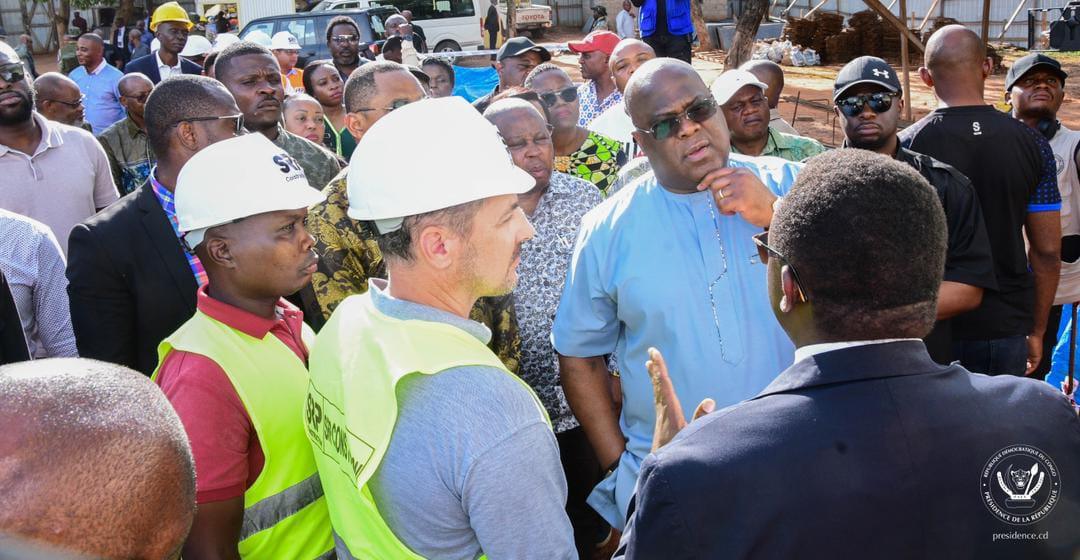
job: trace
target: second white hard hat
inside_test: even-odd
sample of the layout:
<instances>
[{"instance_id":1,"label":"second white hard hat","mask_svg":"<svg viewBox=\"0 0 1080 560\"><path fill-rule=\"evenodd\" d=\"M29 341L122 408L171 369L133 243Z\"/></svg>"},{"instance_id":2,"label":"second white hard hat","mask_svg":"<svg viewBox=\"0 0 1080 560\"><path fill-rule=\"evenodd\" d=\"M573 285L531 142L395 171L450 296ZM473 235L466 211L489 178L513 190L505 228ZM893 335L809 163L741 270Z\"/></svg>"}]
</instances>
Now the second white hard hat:
<instances>
[{"instance_id":1,"label":"second white hard hat","mask_svg":"<svg viewBox=\"0 0 1080 560\"><path fill-rule=\"evenodd\" d=\"M272 50L294 50L299 51L301 48L296 37L288 31L281 31L276 33L275 33L271 39L271 44L269 48Z\"/></svg>"},{"instance_id":2,"label":"second white hard hat","mask_svg":"<svg viewBox=\"0 0 1080 560\"><path fill-rule=\"evenodd\" d=\"M323 201L325 197L322 193L310 187L302 168L292 157L261 134L253 133L217 142L198 152L185 164L178 175L175 193L175 204L179 230L185 234L185 240L192 249L201 243L207 229L243 218L268 212L306 208Z\"/></svg>"},{"instance_id":3,"label":"second white hard hat","mask_svg":"<svg viewBox=\"0 0 1080 560\"><path fill-rule=\"evenodd\" d=\"M374 220L381 234L399 229L404 218L500 195L525 193L535 187L535 179L515 165L496 128L460 96L418 101L397 109L380 119L361 139L351 159L347 177L348 215L355 220Z\"/></svg>"}]
</instances>

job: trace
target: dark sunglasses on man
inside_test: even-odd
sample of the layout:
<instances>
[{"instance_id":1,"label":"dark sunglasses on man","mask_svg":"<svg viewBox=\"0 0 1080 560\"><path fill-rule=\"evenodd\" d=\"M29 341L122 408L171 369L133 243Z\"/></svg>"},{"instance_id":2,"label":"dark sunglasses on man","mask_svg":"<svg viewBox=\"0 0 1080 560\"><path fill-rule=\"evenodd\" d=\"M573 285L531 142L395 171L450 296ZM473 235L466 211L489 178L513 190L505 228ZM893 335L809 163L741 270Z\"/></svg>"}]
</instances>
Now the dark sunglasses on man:
<instances>
[{"instance_id":1,"label":"dark sunglasses on man","mask_svg":"<svg viewBox=\"0 0 1080 560\"><path fill-rule=\"evenodd\" d=\"M540 101L545 107L552 108L557 104L559 99L566 103L571 103L577 99L577 91L576 86L571 86L559 91L538 94Z\"/></svg>"},{"instance_id":2,"label":"dark sunglasses on man","mask_svg":"<svg viewBox=\"0 0 1080 560\"><path fill-rule=\"evenodd\" d=\"M787 265L796 284L799 298L804 302L809 302L809 299L804 290L803 285L793 264L785 257L768 244L768 237L769 231L767 230L752 236L752 239L757 248L760 261L764 264L767 264L770 257L776 259L782 263Z\"/></svg>"},{"instance_id":3,"label":"dark sunglasses on man","mask_svg":"<svg viewBox=\"0 0 1080 560\"><path fill-rule=\"evenodd\" d=\"M893 98L897 97L899 94L895 92L881 92L877 93L852 96L842 99L837 100L836 104L840 109L843 114L850 118L862 114L864 106L868 105L876 113L883 113L888 111L892 107Z\"/></svg>"},{"instance_id":4,"label":"dark sunglasses on man","mask_svg":"<svg viewBox=\"0 0 1080 560\"><path fill-rule=\"evenodd\" d=\"M710 96L694 102L681 113L654 123L648 130L636 129L640 132L651 135L658 141L662 141L676 134L680 128L684 119L697 123L702 123L715 115L718 107L714 98Z\"/></svg>"},{"instance_id":5,"label":"dark sunglasses on man","mask_svg":"<svg viewBox=\"0 0 1080 560\"><path fill-rule=\"evenodd\" d=\"M1 66L0 67L0 79L8 83L14 83L22 81L25 77L25 70L21 63L13 63Z\"/></svg>"}]
</instances>

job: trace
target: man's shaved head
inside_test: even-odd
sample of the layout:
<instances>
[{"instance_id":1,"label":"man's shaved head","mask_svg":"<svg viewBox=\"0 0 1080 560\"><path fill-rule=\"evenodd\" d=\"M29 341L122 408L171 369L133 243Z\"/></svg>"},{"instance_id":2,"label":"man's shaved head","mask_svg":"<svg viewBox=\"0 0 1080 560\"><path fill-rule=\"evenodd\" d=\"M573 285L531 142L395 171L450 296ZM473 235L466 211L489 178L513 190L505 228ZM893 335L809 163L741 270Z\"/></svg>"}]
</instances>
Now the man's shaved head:
<instances>
[{"instance_id":1,"label":"man's shaved head","mask_svg":"<svg viewBox=\"0 0 1080 560\"><path fill-rule=\"evenodd\" d=\"M117 87L121 95L130 95L133 89L140 85L144 85L149 84L151 90L155 84L144 74L136 72L136 73L125 74L117 83Z\"/></svg>"},{"instance_id":2,"label":"man's shaved head","mask_svg":"<svg viewBox=\"0 0 1080 560\"><path fill-rule=\"evenodd\" d=\"M609 58L608 65L618 90L623 93L629 79L637 69L641 65L648 61L657 58L654 49L646 43L637 39L624 39L617 44Z\"/></svg>"},{"instance_id":3,"label":"man's shaved head","mask_svg":"<svg viewBox=\"0 0 1080 560\"><path fill-rule=\"evenodd\" d=\"M639 112L646 108L646 100L654 93L662 89L666 80L673 79L681 80L686 79L698 82L707 90L703 80L694 68L689 64L676 59L666 58L659 58L648 61L640 66L627 83L624 95L627 111L638 128L646 128L650 126L648 113L642 113L637 117L635 111Z\"/></svg>"},{"instance_id":4,"label":"man's shaved head","mask_svg":"<svg viewBox=\"0 0 1080 560\"><path fill-rule=\"evenodd\" d=\"M784 87L784 73L781 66L769 60L753 60L742 65L740 69L748 71L768 86L766 93L769 103L770 110L778 106L780 96Z\"/></svg>"},{"instance_id":5,"label":"man's shaved head","mask_svg":"<svg viewBox=\"0 0 1080 560\"><path fill-rule=\"evenodd\" d=\"M934 89L936 95L947 104L959 104L950 99L977 97L981 99L985 80L989 75L991 68L989 60L986 56L985 44L976 33L961 25L948 25L935 32L926 44L924 56L924 67L920 69L920 78Z\"/></svg>"},{"instance_id":6,"label":"man's shaved head","mask_svg":"<svg viewBox=\"0 0 1080 560\"><path fill-rule=\"evenodd\" d=\"M80 91L78 86L75 82L65 75L58 72L49 72L40 75L34 82L34 89L40 98L54 98L73 91Z\"/></svg>"},{"instance_id":7,"label":"man's shaved head","mask_svg":"<svg viewBox=\"0 0 1080 560\"><path fill-rule=\"evenodd\" d=\"M0 509L0 533L94 557L164 559L176 556L192 524L195 502L194 468L190 447L181 422L158 387L141 374L117 365L86 359L46 359L0 367L0 447L0 493L5 504Z\"/></svg>"}]
</instances>

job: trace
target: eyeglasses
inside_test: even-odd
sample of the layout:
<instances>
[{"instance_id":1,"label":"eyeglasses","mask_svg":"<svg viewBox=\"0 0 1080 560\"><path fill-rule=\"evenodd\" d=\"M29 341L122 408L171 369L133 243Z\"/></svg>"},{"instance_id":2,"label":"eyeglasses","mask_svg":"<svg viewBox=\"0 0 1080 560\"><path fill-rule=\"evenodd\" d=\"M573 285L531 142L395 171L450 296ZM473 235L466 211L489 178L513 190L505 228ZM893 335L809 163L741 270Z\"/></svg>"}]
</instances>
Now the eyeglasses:
<instances>
[{"instance_id":1,"label":"eyeglasses","mask_svg":"<svg viewBox=\"0 0 1080 560\"><path fill-rule=\"evenodd\" d=\"M396 100L388 107L359 108L352 112L360 112L383 111L388 113L414 102L413 100L403 99ZM426 95L420 99L427 99Z\"/></svg>"},{"instance_id":2,"label":"eyeglasses","mask_svg":"<svg viewBox=\"0 0 1080 560\"><path fill-rule=\"evenodd\" d=\"M77 107L82 106L86 96L82 93L77 101L66 101L55 99L46 98L42 98L42 101L48 101L62 104L73 108Z\"/></svg>"},{"instance_id":3,"label":"eyeglasses","mask_svg":"<svg viewBox=\"0 0 1080 560\"><path fill-rule=\"evenodd\" d=\"M663 141L677 133L680 129L684 119L697 123L702 123L716 114L717 106L715 99L710 96L693 103L682 113L654 123L649 130L636 129L640 132L651 135L658 141Z\"/></svg>"},{"instance_id":4,"label":"eyeglasses","mask_svg":"<svg viewBox=\"0 0 1080 560\"><path fill-rule=\"evenodd\" d=\"M883 113L887 111L891 108L893 98L900 94L893 92L880 92L868 95L860 95L848 97L837 101L836 104L843 114L850 118L861 114L865 105L868 105L876 113Z\"/></svg>"},{"instance_id":5,"label":"eyeglasses","mask_svg":"<svg viewBox=\"0 0 1080 560\"><path fill-rule=\"evenodd\" d=\"M753 236L752 239L758 250L759 259L763 264L767 264L770 257L774 258L787 265L797 285L799 295L804 302L810 302L803 288L803 284L799 277L793 264L785 257L768 244L768 230L767 230Z\"/></svg>"},{"instance_id":6,"label":"eyeglasses","mask_svg":"<svg viewBox=\"0 0 1080 560\"><path fill-rule=\"evenodd\" d=\"M339 44L348 43L359 43L359 35L336 35L331 37L332 41Z\"/></svg>"},{"instance_id":7,"label":"eyeglasses","mask_svg":"<svg viewBox=\"0 0 1080 560\"><path fill-rule=\"evenodd\" d=\"M571 86L556 92L539 93L538 97L540 101L545 107L552 108L557 104L559 99L566 103L574 102L578 98L576 86Z\"/></svg>"},{"instance_id":8,"label":"eyeglasses","mask_svg":"<svg viewBox=\"0 0 1080 560\"><path fill-rule=\"evenodd\" d=\"M235 133L238 135L244 131L243 124L243 114L237 114L235 115L217 116L195 117L181 119L168 126L173 127L178 125L183 122L201 122L225 120L235 119Z\"/></svg>"},{"instance_id":9,"label":"eyeglasses","mask_svg":"<svg viewBox=\"0 0 1080 560\"><path fill-rule=\"evenodd\" d=\"M20 62L0 67L0 79L9 83L21 82L25 77L25 70Z\"/></svg>"},{"instance_id":10,"label":"eyeglasses","mask_svg":"<svg viewBox=\"0 0 1080 560\"><path fill-rule=\"evenodd\" d=\"M738 115L742 114L746 110L750 108L764 106L767 102L766 96L759 94L744 102L731 103L724 105L725 111Z\"/></svg>"}]
</instances>

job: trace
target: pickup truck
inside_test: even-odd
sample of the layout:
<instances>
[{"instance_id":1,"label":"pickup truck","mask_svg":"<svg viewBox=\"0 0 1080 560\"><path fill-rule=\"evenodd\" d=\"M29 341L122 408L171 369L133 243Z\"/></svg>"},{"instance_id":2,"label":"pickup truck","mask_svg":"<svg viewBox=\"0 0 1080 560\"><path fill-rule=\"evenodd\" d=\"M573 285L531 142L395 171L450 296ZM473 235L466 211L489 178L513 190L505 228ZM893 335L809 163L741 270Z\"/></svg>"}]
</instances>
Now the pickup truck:
<instances>
[{"instance_id":1,"label":"pickup truck","mask_svg":"<svg viewBox=\"0 0 1080 560\"><path fill-rule=\"evenodd\" d=\"M540 36L544 31L552 26L551 7L545 5L531 4L525 1L518 0L516 4L516 28L518 31L527 30L531 32L534 37ZM506 0L501 0L496 8L501 19L506 23L507 7Z\"/></svg>"}]
</instances>

